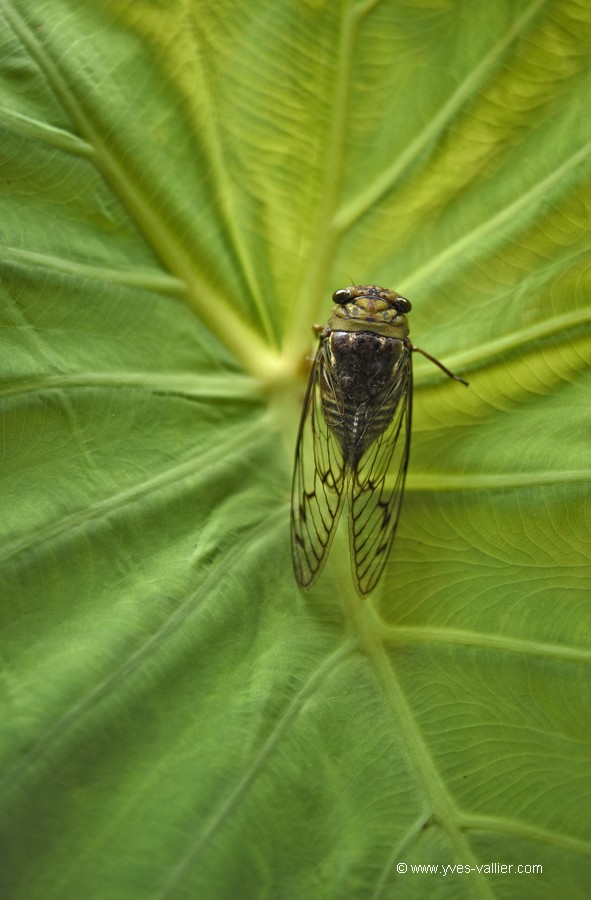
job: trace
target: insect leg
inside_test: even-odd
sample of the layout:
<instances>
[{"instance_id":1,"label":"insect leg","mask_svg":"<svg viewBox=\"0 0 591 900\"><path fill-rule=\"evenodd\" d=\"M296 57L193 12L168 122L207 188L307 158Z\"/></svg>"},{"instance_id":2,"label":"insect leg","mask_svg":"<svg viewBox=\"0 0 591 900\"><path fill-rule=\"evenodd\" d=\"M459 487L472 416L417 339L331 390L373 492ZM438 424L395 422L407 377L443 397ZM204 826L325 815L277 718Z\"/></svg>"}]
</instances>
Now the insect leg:
<instances>
[{"instance_id":1,"label":"insect leg","mask_svg":"<svg viewBox=\"0 0 591 900\"><path fill-rule=\"evenodd\" d=\"M414 352L418 352L435 364L449 377L466 386L469 386L469 382L453 373L443 364L433 356L417 346L411 345L412 351Z\"/></svg>"}]
</instances>

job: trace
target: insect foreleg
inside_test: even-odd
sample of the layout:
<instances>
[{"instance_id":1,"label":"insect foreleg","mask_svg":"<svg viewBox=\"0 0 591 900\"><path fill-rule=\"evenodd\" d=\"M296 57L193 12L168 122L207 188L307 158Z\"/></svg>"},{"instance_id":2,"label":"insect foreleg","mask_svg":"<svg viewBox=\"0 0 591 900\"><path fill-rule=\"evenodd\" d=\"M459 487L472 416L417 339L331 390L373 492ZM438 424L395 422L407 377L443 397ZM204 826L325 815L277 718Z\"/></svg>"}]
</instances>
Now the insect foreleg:
<instances>
[{"instance_id":1,"label":"insect foreleg","mask_svg":"<svg viewBox=\"0 0 591 900\"><path fill-rule=\"evenodd\" d=\"M412 352L418 352L435 364L449 377L469 387L469 382L451 372L448 368L432 355L420 348L411 344Z\"/></svg>"}]
</instances>

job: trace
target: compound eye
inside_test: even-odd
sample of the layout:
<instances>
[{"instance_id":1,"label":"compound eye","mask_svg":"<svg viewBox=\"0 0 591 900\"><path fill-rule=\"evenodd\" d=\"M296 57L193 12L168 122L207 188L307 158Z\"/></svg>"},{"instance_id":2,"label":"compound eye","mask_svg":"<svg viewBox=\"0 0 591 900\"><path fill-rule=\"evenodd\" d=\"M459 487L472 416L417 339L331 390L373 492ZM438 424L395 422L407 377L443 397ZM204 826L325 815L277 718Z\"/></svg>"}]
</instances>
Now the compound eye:
<instances>
[{"instance_id":1,"label":"compound eye","mask_svg":"<svg viewBox=\"0 0 591 900\"><path fill-rule=\"evenodd\" d=\"M351 300L351 295L349 289L339 289L333 293L332 298L333 302L340 305L344 305L348 304Z\"/></svg>"},{"instance_id":2,"label":"compound eye","mask_svg":"<svg viewBox=\"0 0 591 900\"><path fill-rule=\"evenodd\" d=\"M395 300L394 305L398 312L403 313L407 313L411 311L412 307L410 301L403 297L399 297Z\"/></svg>"}]
</instances>

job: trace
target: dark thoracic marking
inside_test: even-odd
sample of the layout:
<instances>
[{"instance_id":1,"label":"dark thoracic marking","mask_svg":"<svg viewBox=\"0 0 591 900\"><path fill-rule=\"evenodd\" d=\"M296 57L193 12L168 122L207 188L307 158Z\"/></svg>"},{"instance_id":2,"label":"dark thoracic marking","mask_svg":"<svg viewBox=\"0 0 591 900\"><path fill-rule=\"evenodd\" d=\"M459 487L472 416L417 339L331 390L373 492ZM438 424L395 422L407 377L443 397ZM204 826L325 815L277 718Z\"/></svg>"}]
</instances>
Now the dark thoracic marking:
<instances>
[{"instance_id":1,"label":"dark thoracic marking","mask_svg":"<svg viewBox=\"0 0 591 900\"><path fill-rule=\"evenodd\" d=\"M331 376L329 381L327 374L328 367L324 368L321 387L323 411L327 423L337 437L345 464L350 469L355 469L364 453L374 440L385 431L392 420L400 394L394 391L384 400L385 390L392 380L393 373L401 357L404 345L400 339L382 336L369 332L333 332L325 345L325 352L329 357Z\"/></svg>"}]
</instances>

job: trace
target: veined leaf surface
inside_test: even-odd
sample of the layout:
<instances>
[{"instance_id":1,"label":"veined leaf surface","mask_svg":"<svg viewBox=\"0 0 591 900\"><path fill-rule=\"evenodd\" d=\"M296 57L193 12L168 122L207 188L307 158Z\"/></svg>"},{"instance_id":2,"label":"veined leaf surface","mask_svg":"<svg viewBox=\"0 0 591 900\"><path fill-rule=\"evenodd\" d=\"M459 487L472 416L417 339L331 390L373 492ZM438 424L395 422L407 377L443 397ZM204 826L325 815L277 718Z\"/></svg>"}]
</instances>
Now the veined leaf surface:
<instances>
[{"instance_id":1,"label":"veined leaf surface","mask_svg":"<svg viewBox=\"0 0 591 900\"><path fill-rule=\"evenodd\" d=\"M591 12L583 0L481 4L303 0L130 2L2 0L0 66L2 408L1 529L3 717L1 791L4 895L22 898L195 898L586 897L591 876L589 669L590 288ZM359 281L398 289L412 300L411 339L471 381L466 391L423 360L415 361L414 429L407 492L394 551L379 591L363 605L353 591L345 539L335 546L321 581L308 596L297 590L291 569L288 520L290 471L313 323L327 320L332 290ZM494 862L513 866L512 874L412 874L412 864L480 866Z\"/></svg>"}]
</instances>

